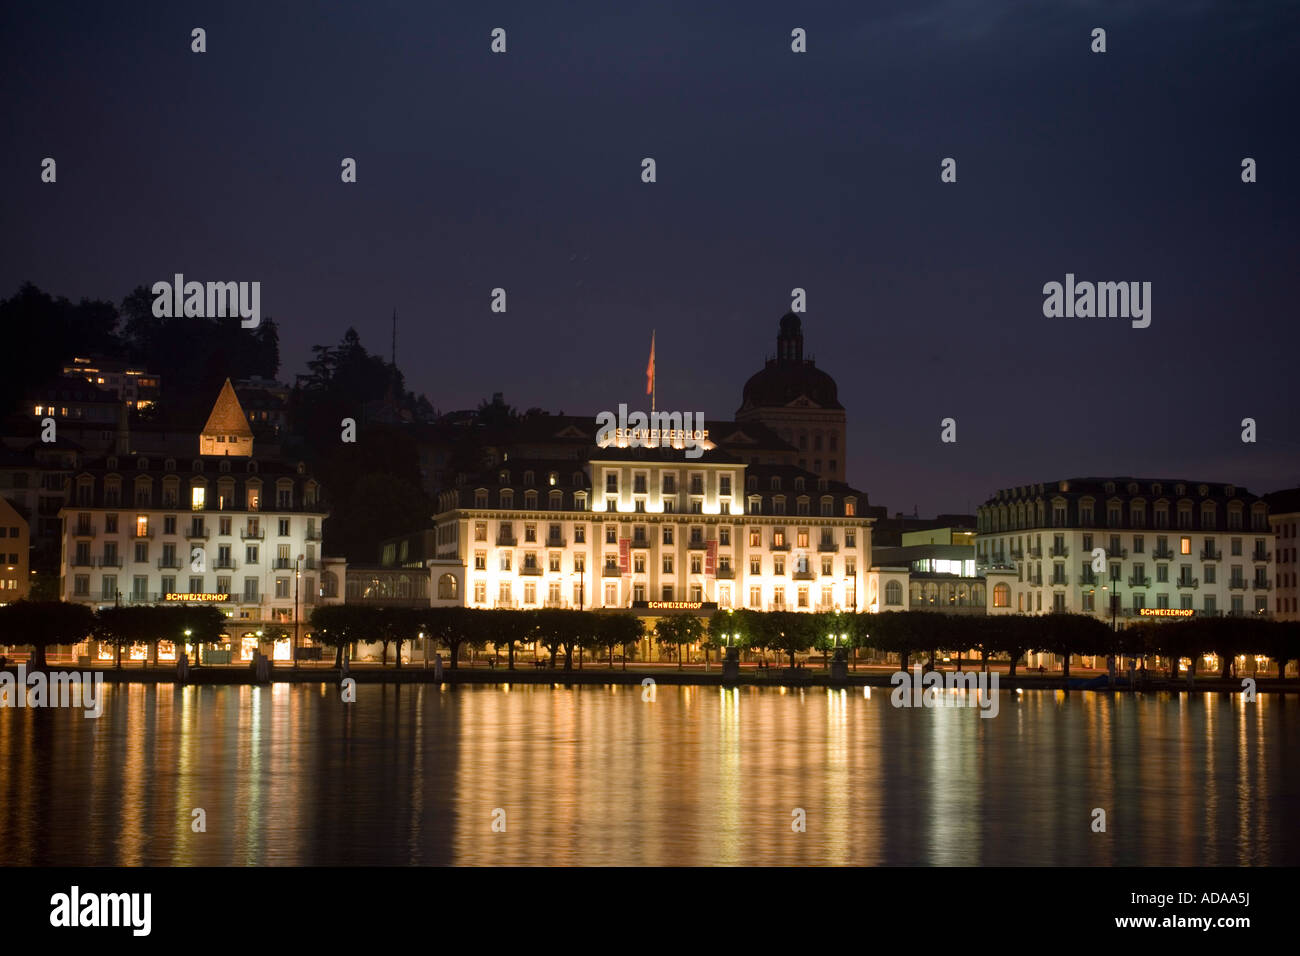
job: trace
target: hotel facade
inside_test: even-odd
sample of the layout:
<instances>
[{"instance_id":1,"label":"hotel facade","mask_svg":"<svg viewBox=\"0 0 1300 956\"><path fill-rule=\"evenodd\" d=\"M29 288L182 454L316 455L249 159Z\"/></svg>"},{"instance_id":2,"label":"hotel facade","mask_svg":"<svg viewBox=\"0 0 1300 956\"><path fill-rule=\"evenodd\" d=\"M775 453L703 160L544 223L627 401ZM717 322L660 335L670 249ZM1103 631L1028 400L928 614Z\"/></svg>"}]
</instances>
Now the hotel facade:
<instances>
[{"instance_id":1,"label":"hotel facade","mask_svg":"<svg viewBox=\"0 0 1300 956\"><path fill-rule=\"evenodd\" d=\"M66 503L59 513L63 538L60 586L62 599L98 608L137 604L207 604L219 607L230 621L226 644L235 659L249 659L256 648L278 659L289 659L291 638L271 639L272 628L303 634L312 608L327 597L340 599L337 576L326 570L319 554L323 522L327 515L319 485L303 464L253 458L252 433L228 380L199 439L198 456L185 460L144 455L109 455L78 470L71 479Z\"/></svg>"},{"instance_id":2,"label":"hotel facade","mask_svg":"<svg viewBox=\"0 0 1300 956\"><path fill-rule=\"evenodd\" d=\"M441 493L439 514L434 517L438 564L444 566L434 583L436 599L482 608L630 609L647 614L734 608L805 612L866 610L889 594L901 609L907 573L890 588L870 567L872 518L863 516L866 494L793 466L754 466L712 447L696 460L673 448L610 448L594 448L587 461L508 460L479 480Z\"/></svg>"},{"instance_id":3,"label":"hotel facade","mask_svg":"<svg viewBox=\"0 0 1300 956\"><path fill-rule=\"evenodd\" d=\"M1119 598L1114 614L1119 620L1166 616L1272 615L1275 611L1275 532L1265 500L1236 485L1193 481L1118 477L1069 479L1002 489L980 506L977 517L976 562L986 575L990 613L1088 613L1109 620L1113 596Z\"/></svg>"}]
</instances>

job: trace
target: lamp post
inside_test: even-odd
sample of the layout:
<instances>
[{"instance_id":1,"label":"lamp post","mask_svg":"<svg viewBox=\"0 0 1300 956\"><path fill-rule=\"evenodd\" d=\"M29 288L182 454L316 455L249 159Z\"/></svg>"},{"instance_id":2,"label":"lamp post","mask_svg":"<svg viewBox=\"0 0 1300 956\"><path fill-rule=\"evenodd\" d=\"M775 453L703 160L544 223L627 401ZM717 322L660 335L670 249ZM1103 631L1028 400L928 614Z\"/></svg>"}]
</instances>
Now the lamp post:
<instances>
[{"instance_id":1,"label":"lamp post","mask_svg":"<svg viewBox=\"0 0 1300 956\"><path fill-rule=\"evenodd\" d=\"M188 628L184 630L184 635L186 639L185 645L188 650L191 644L190 639L192 633L191 629ZM197 647L194 648L195 654L195 666L199 665Z\"/></svg>"},{"instance_id":2,"label":"lamp post","mask_svg":"<svg viewBox=\"0 0 1300 956\"><path fill-rule=\"evenodd\" d=\"M582 611L584 607L585 593L585 559L579 570L580 577L579 610Z\"/></svg>"},{"instance_id":3,"label":"lamp post","mask_svg":"<svg viewBox=\"0 0 1300 956\"><path fill-rule=\"evenodd\" d=\"M298 657L297 653L299 640L299 586L301 575L301 566L305 557L300 553L295 560L295 595L293 652L293 667L298 668Z\"/></svg>"}]
</instances>

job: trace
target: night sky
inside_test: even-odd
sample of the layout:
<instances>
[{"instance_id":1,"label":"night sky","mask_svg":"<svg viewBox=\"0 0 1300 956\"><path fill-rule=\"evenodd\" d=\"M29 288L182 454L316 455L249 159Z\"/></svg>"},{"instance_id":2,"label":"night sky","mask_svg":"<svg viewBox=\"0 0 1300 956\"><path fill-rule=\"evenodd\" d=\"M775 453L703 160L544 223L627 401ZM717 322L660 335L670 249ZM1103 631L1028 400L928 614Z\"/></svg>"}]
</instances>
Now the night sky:
<instances>
[{"instance_id":1,"label":"night sky","mask_svg":"<svg viewBox=\"0 0 1300 956\"><path fill-rule=\"evenodd\" d=\"M668 4L571 3L357 4L276 3L10 4L1 12L0 297L29 279L52 295L114 299L161 279L260 280L263 311L281 323L282 380L302 371L312 344L336 342L350 324L370 349L388 353L391 310L400 312L398 359L410 387L447 412L503 391L510 405L592 414L625 401L642 408L650 329L658 330L659 407L732 417L747 377L763 365L795 286L806 288L805 349L837 380L849 423L849 480L893 512L968 510L999 487L1089 473L1234 481L1257 493L1300 483L1300 420L1295 401L1300 230L1300 7L1293 3L1027 3L973 2ZM1126 319L1044 318L1042 286L1070 272L1082 280L1152 282L1152 326L1134 330ZM342 157L358 159L358 183L339 182ZM958 443L940 443L940 419L957 418ZM1242 444L1240 420L1257 419L1259 443ZM507 29L508 53L489 52L492 28ZM490 313L490 291L507 289L508 313ZM39 181L44 156L58 160L57 184ZM957 184L940 183L942 158L957 159ZM192 27L206 28L208 53L190 52ZM656 158L658 183L641 183L641 158ZM1258 183L1241 182L1242 157L1258 160ZM1107 29L1107 53L1090 52L1092 28ZM807 30L808 53L791 53L792 28Z\"/></svg>"}]
</instances>

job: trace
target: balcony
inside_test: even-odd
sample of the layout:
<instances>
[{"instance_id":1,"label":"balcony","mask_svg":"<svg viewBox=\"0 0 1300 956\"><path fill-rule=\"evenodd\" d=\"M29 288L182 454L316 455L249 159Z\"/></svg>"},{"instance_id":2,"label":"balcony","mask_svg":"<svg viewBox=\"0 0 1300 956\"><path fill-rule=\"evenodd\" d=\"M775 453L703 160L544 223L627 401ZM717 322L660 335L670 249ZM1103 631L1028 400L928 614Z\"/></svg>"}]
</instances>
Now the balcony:
<instances>
[{"instance_id":1,"label":"balcony","mask_svg":"<svg viewBox=\"0 0 1300 956\"><path fill-rule=\"evenodd\" d=\"M715 572L715 577L721 579L732 580L735 576L735 572L733 568L729 567L718 567Z\"/></svg>"},{"instance_id":2,"label":"balcony","mask_svg":"<svg viewBox=\"0 0 1300 956\"><path fill-rule=\"evenodd\" d=\"M185 537L189 540L207 540L210 536L206 528L195 528L191 527Z\"/></svg>"},{"instance_id":3,"label":"balcony","mask_svg":"<svg viewBox=\"0 0 1300 956\"><path fill-rule=\"evenodd\" d=\"M253 529L246 528L241 530L240 535L241 539L246 540L261 540L265 538L265 532L259 528Z\"/></svg>"},{"instance_id":4,"label":"balcony","mask_svg":"<svg viewBox=\"0 0 1300 956\"><path fill-rule=\"evenodd\" d=\"M1158 548L1153 551L1152 554L1153 559L1166 561L1174 559L1174 553L1171 548L1166 547L1164 548Z\"/></svg>"},{"instance_id":5,"label":"balcony","mask_svg":"<svg viewBox=\"0 0 1300 956\"><path fill-rule=\"evenodd\" d=\"M616 578L621 577L621 571L619 566L615 565L607 565L602 568L602 577L607 578Z\"/></svg>"},{"instance_id":6,"label":"balcony","mask_svg":"<svg viewBox=\"0 0 1300 956\"><path fill-rule=\"evenodd\" d=\"M775 551L787 552L791 549L789 543L783 543L779 544L774 542L770 545L770 550Z\"/></svg>"},{"instance_id":7,"label":"balcony","mask_svg":"<svg viewBox=\"0 0 1300 956\"><path fill-rule=\"evenodd\" d=\"M69 566L74 568L79 567L91 568L95 566L93 560L88 556L80 556L73 559L69 562Z\"/></svg>"},{"instance_id":8,"label":"balcony","mask_svg":"<svg viewBox=\"0 0 1300 956\"><path fill-rule=\"evenodd\" d=\"M1247 582L1239 579L1233 579L1229 581L1228 586L1229 590L1247 590Z\"/></svg>"},{"instance_id":9,"label":"balcony","mask_svg":"<svg viewBox=\"0 0 1300 956\"><path fill-rule=\"evenodd\" d=\"M791 577L795 580L811 581L816 578L815 572L808 570L794 570Z\"/></svg>"},{"instance_id":10,"label":"balcony","mask_svg":"<svg viewBox=\"0 0 1300 956\"><path fill-rule=\"evenodd\" d=\"M687 550L707 550L707 542L703 539L689 539L687 546Z\"/></svg>"},{"instance_id":11,"label":"balcony","mask_svg":"<svg viewBox=\"0 0 1300 956\"><path fill-rule=\"evenodd\" d=\"M1128 579L1128 586L1134 588L1145 588L1151 586L1151 579L1146 576L1139 577L1135 576L1130 576Z\"/></svg>"},{"instance_id":12,"label":"balcony","mask_svg":"<svg viewBox=\"0 0 1300 956\"><path fill-rule=\"evenodd\" d=\"M1090 571L1081 575L1079 582L1080 586L1094 586L1098 584L1100 580L1095 573Z\"/></svg>"},{"instance_id":13,"label":"balcony","mask_svg":"<svg viewBox=\"0 0 1300 956\"><path fill-rule=\"evenodd\" d=\"M179 570L182 566L179 559L172 557L167 557L159 558L157 562L157 568L162 569Z\"/></svg>"},{"instance_id":14,"label":"balcony","mask_svg":"<svg viewBox=\"0 0 1300 956\"><path fill-rule=\"evenodd\" d=\"M1064 586L1068 585L1068 575L1060 575L1062 576L1052 578L1050 582L1052 586Z\"/></svg>"},{"instance_id":15,"label":"balcony","mask_svg":"<svg viewBox=\"0 0 1300 956\"><path fill-rule=\"evenodd\" d=\"M294 562L288 558L276 558L273 562L273 568L277 570L285 570L294 568Z\"/></svg>"},{"instance_id":16,"label":"balcony","mask_svg":"<svg viewBox=\"0 0 1300 956\"><path fill-rule=\"evenodd\" d=\"M1010 558L1015 561L1023 560L1024 556L1024 552L1023 549L1012 548L1010 551Z\"/></svg>"},{"instance_id":17,"label":"balcony","mask_svg":"<svg viewBox=\"0 0 1300 956\"><path fill-rule=\"evenodd\" d=\"M1269 562L1273 557L1272 552L1261 551L1257 550L1252 553L1251 558L1252 562Z\"/></svg>"},{"instance_id":18,"label":"balcony","mask_svg":"<svg viewBox=\"0 0 1300 956\"><path fill-rule=\"evenodd\" d=\"M1069 556L1069 548L1066 546L1056 547L1054 545L1050 552L1050 556L1054 558L1065 558Z\"/></svg>"},{"instance_id":19,"label":"balcony","mask_svg":"<svg viewBox=\"0 0 1300 956\"><path fill-rule=\"evenodd\" d=\"M319 528L309 527L305 535L305 540L312 541L322 541L323 533Z\"/></svg>"},{"instance_id":20,"label":"balcony","mask_svg":"<svg viewBox=\"0 0 1300 956\"><path fill-rule=\"evenodd\" d=\"M237 564L232 558L217 558L213 563L213 568L217 570L233 570L237 568Z\"/></svg>"},{"instance_id":21,"label":"balcony","mask_svg":"<svg viewBox=\"0 0 1300 956\"><path fill-rule=\"evenodd\" d=\"M1218 561L1222 559L1222 552L1214 550L1202 550L1200 553L1200 561Z\"/></svg>"},{"instance_id":22,"label":"balcony","mask_svg":"<svg viewBox=\"0 0 1300 956\"><path fill-rule=\"evenodd\" d=\"M133 539L152 539L154 536L154 530L150 528L147 528L143 530L136 528L132 535Z\"/></svg>"},{"instance_id":23,"label":"balcony","mask_svg":"<svg viewBox=\"0 0 1300 956\"><path fill-rule=\"evenodd\" d=\"M568 606L563 600L551 600L549 599L543 602L543 608L554 609L563 608Z\"/></svg>"},{"instance_id":24,"label":"balcony","mask_svg":"<svg viewBox=\"0 0 1300 956\"><path fill-rule=\"evenodd\" d=\"M1042 550L1041 546L1030 546L1028 549L1028 553L1031 558L1042 558Z\"/></svg>"},{"instance_id":25,"label":"balcony","mask_svg":"<svg viewBox=\"0 0 1300 956\"><path fill-rule=\"evenodd\" d=\"M1186 588L1190 588L1194 589L1199 587L1199 578L1179 578L1176 583L1176 587L1180 589Z\"/></svg>"},{"instance_id":26,"label":"balcony","mask_svg":"<svg viewBox=\"0 0 1300 956\"><path fill-rule=\"evenodd\" d=\"M94 528L89 526L78 525L74 533L74 537L90 537L92 538L96 536L96 532Z\"/></svg>"},{"instance_id":27,"label":"balcony","mask_svg":"<svg viewBox=\"0 0 1300 956\"><path fill-rule=\"evenodd\" d=\"M122 559L120 555L113 555L111 556L104 556L99 559L98 566L106 568L121 568L123 564Z\"/></svg>"},{"instance_id":28,"label":"balcony","mask_svg":"<svg viewBox=\"0 0 1300 956\"><path fill-rule=\"evenodd\" d=\"M1253 589L1259 591L1266 591L1271 590L1272 585L1270 580L1255 580L1252 585Z\"/></svg>"},{"instance_id":29,"label":"balcony","mask_svg":"<svg viewBox=\"0 0 1300 956\"><path fill-rule=\"evenodd\" d=\"M564 537L548 537L546 540L546 547L560 548L564 547L566 543ZM637 546L634 539L633 547ZM646 547L646 545L642 543L641 547Z\"/></svg>"},{"instance_id":30,"label":"balcony","mask_svg":"<svg viewBox=\"0 0 1300 956\"><path fill-rule=\"evenodd\" d=\"M518 570L519 575L534 576L540 576L544 573L542 567L534 564L521 566Z\"/></svg>"},{"instance_id":31,"label":"balcony","mask_svg":"<svg viewBox=\"0 0 1300 956\"><path fill-rule=\"evenodd\" d=\"M509 536L499 535L496 540L497 547L515 547L518 543L518 539L513 536Z\"/></svg>"},{"instance_id":32,"label":"balcony","mask_svg":"<svg viewBox=\"0 0 1300 956\"><path fill-rule=\"evenodd\" d=\"M833 553L838 552L838 544L833 541L826 541L824 540L819 542L817 550L824 553Z\"/></svg>"},{"instance_id":33,"label":"balcony","mask_svg":"<svg viewBox=\"0 0 1300 956\"><path fill-rule=\"evenodd\" d=\"M1122 547L1114 550L1107 550L1107 557L1110 559L1115 559L1119 560L1126 559L1129 555L1128 549Z\"/></svg>"}]
</instances>

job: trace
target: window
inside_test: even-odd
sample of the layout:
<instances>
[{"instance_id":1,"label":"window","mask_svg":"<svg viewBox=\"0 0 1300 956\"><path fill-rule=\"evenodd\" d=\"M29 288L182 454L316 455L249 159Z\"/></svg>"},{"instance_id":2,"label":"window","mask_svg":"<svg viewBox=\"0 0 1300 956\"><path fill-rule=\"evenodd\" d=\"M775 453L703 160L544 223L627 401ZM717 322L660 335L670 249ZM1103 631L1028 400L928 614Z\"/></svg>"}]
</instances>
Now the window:
<instances>
[{"instance_id":1,"label":"window","mask_svg":"<svg viewBox=\"0 0 1300 956\"><path fill-rule=\"evenodd\" d=\"M730 527L726 526L720 526L718 529L718 542L719 546L730 546Z\"/></svg>"},{"instance_id":2,"label":"window","mask_svg":"<svg viewBox=\"0 0 1300 956\"><path fill-rule=\"evenodd\" d=\"M673 555L663 555L663 573L673 573Z\"/></svg>"},{"instance_id":3,"label":"window","mask_svg":"<svg viewBox=\"0 0 1300 956\"><path fill-rule=\"evenodd\" d=\"M672 545L674 541L673 525L665 525L663 528L662 542L666 545Z\"/></svg>"},{"instance_id":4,"label":"window","mask_svg":"<svg viewBox=\"0 0 1300 956\"><path fill-rule=\"evenodd\" d=\"M886 605L902 605L902 588L900 582L892 580L887 583L885 593L886 597L885 601Z\"/></svg>"},{"instance_id":5,"label":"window","mask_svg":"<svg viewBox=\"0 0 1300 956\"><path fill-rule=\"evenodd\" d=\"M1180 538L1180 554L1185 555L1191 555L1191 538L1185 536Z\"/></svg>"}]
</instances>

